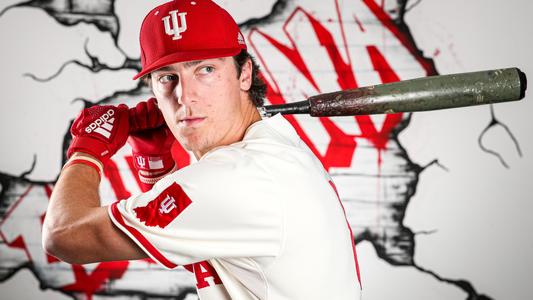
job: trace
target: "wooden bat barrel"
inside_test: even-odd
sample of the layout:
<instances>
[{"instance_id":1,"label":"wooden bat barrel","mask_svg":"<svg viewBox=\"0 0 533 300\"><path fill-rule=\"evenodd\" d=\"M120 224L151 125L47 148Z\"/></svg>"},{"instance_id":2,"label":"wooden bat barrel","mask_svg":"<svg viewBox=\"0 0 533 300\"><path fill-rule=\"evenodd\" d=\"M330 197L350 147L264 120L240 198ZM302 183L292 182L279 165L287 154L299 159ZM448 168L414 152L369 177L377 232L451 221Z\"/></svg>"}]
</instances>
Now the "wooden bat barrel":
<instances>
[{"instance_id":1,"label":"wooden bat barrel","mask_svg":"<svg viewBox=\"0 0 533 300\"><path fill-rule=\"evenodd\" d=\"M423 111L463 107L519 100L524 98L527 82L525 74L517 68L502 69L446 75L433 76L359 88L316 95L303 101L281 105L266 106L262 109L266 114L271 115L278 112L285 114L308 113L312 116L344 116Z\"/></svg>"}]
</instances>

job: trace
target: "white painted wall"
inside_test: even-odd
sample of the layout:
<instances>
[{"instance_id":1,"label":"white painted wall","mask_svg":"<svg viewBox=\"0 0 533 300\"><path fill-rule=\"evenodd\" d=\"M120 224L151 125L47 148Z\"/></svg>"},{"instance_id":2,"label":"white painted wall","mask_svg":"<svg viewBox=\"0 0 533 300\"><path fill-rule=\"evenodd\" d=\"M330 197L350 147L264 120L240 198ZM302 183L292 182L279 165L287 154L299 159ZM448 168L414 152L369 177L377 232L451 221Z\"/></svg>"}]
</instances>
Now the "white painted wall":
<instances>
[{"instance_id":1,"label":"white painted wall","mask_svg":"<svg viewBox=\"0 0 533 300\"><path fill-rule=\"evenodd\" d=\"M533 174L533 142L529 115L533 110L533 97L529 91L523 101L494 105L495 118L510 129L518 142L523 156L518 154L509 136L500 125L492 127L483 137L482 143L502 155L509 167L505 168L495 157L482 151L478 144L478 137L491 120L490 106L413 114L409 125L399 136L399 141L413 162L423 166L437 158L443 168L434 165L421 172L416 193L409 202L403 224L415 232L432 232L415 236L415 263L445 278L467 280L480 293L495 299L527 299L533 290L528 281L533 262L529 255L533 246L533 239L528 231L533 222L529 216L533 206L530 184ZM71 27L61 26L41 10L34 8L13 8L0 16L0 38L3 42L0 58L3 97L0 101L2 153L0 160L0 172L16 176L28 170L35 154L38 160L34 171L27 178L38 181L53 181L61 168L61 143L70 121L82 107L81 102L71 102L73 98L82 97L96 101L117 91L133 89L136 84L129 80L135 72L131 70L92 72L73 64L67 66L57 78L48 83L37 82L21 75L28 72L43 78L55 73L63 62L73 59L90 64L89 56L82 50L87 39L89 52L111 67L120 66L126 57L135 58L138 51L135 25L151 6L143 2L117 1L115 7L122 29L117 48L109 34L101 32L91 25L81 24ZM533 51L533 22L529 17L533 4L525 0L493 1L424 0L412 2L413 8L406 14L406 21L418 46L426 57L432 57L439 74L445 74L517 66L533 79L533 60L529 57ZM396 267L379 258L371 242L363 241L357 247L363 280L364 299L467 299L464 292L412 267ZM23 269L0 285L1 299L64 299L69 298L58 292L41 290L34 274ZM269 6L247 4L242 1L219 1L241 20L245 20L247 15L260 16L269 13ZM321 17L334 10L333 1L302 1L295 2ZM373 221L372 217L353 206L351 224L355 225ZM292 79L302 89L312 90L305 81L289 75L285 91L293 93L290 87ZM0 244L0 261L22 255L14 250L7 251L4 244ZM329 72L321 77L325 89L333 89L335 80ZM354 185L355 192L365 189L375 190L374 185ZM341 194L349 195L351 186L339 188ZM268 30L279 30L279 23L274 22ZM386 7L395 8L395 1L387 0ZM364 159L371 160L375 154L365 152ZM376 79L369 75L360 78L369 82ZM6 221L0 224L0 230L6 231ZM301 120L307 126L319 127ZM349 5L350 1L343 0L342 5Z\"/></svg>"}]
</instances>

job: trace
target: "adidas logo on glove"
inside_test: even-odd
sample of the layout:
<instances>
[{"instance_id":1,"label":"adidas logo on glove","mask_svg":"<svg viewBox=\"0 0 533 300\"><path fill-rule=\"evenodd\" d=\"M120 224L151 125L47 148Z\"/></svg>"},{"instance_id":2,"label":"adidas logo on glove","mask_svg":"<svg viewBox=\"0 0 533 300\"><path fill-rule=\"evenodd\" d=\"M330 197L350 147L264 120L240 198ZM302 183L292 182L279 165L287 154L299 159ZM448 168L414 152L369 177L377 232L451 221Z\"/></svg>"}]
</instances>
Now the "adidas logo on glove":
<instances>
[{"instance_id":1,"label":"adidas logo on glove","mask_svg":"<svg viewBox=\"0 0 533 300\"><path fill-rule=\"evenodd\" d=\"M100 134L106 138L109 138L111 134L112 128L113 130L114 116L113 118L115 111L112 109L110 109L100 117L94 121L85 128L85 132L87 133L91 133L93 131Z\"/></svg>"}]
</instances>

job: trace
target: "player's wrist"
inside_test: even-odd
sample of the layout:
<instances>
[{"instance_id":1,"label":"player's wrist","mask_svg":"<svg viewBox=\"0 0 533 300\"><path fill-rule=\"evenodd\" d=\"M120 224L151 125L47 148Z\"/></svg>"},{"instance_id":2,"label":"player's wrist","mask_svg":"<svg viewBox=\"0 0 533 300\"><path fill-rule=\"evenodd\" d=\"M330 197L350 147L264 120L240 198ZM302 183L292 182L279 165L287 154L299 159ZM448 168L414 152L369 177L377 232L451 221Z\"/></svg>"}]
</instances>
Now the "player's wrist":
<instances>
[{"instance_id":1,"label":"player's wrist","mask_svg":"<svg viewBox=\"0 0 533 300\"><path fill-rule=\"evenodd\" d=\"M101 161L92 155L86 153L80 152L75 152L65 164L62 169L62 171L74 165L80 165L78 164L84 165L89 167L98 173L99 180L101 178L104 172L104 166Z\"/></svg>"},{"instance_id":2,"label":"player's wrist","mask_svg":"<svg viewBox=\"0 0 533 300\"><path fill-rule=\"evenodd\" d=\"M91 137L83 136L78 137L74 137L69 148L67 152L67 157L70 158L72 157L74 153L84 153L93 157L99 160L104 164L110 158L111 154L108 147L105 143Z\"/></svg>"},{"instance_id":3,"label":"player's wrist","mask_svg":"<svg viewBox=\"0 0 533 300\"><path fill-rule=\"evenodd\" d=\"M139 178L142 183L147 184L153 185L154 184L163 178L169 175L174 172L178 169L175 163L172 167L166 170L157 172L139 171L138 174Z\"/></svg>"},{"instance_id":4,"label":"player's wrist","mask_svg":"<svg viewBox=\"0 0 533 300\"><path fill-rule=\"evenodd\" d=\"M172 165L170 165L163 169L155 171L142 170L138 170L138 174L146 178L155 178L163 176L163 177L177 170L177 166L173 161Z\"/></svg>"},{"instance_id":5,"label":"player's wrist","mask_svg":"<svg viewBox=\"0 0 533 300\"><path fill-rule=\"evenodd\" d=\"M138 176L140 183L141 189L144 193L152 189L153 185L159 181L160 180L174 172L178 169L176 164L173 164L171 168L167 170L160 171L154 172L139 170L138 172Z\"/></svg>"},{"instance_id":6,"label":"player's wrist","mask_svg":"<svg viewBox=\"0 0 533 300\"><path fill-rule=\"evenodd\" d=\"M95 156L89 153L81 151L76 151L71 154L70 159L72 159L78 157L86 157L91 158L97 160L101 163L101 161Z\"/></svg>"}]
</instances>

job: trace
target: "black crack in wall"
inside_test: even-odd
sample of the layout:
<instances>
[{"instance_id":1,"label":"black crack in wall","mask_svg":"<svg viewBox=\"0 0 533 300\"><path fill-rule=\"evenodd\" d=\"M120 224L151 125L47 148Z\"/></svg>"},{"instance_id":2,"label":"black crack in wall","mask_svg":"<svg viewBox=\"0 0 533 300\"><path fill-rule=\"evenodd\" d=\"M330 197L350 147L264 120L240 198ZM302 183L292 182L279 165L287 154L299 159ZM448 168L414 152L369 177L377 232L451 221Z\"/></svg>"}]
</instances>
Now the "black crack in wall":
<instances>
[{"instance_id":1,"label":"black crack in wall","mask_svg":"<svg viewBox=\"0 0 533 300\"><path fill-rule=\"evenodd\" d=\"M118 37L119 25L114 10L114 0L97 0L93 1L77 0L35 0L24 3L24 6L28 6L41 8L53 17L60 23L67 26L71 26L80 23L84 23L93 24L98 27L101 31L108 31L112 33L114 37Z\"/></svg>"},{"instance_id":2,"label":"black crack in wall","mask_svg":"<svg viewBox=\"0 0 533 300\"><path fill-rule=\"evenodd\" d=\"M465 292L468 300L479 299L491 299L490 297L478 293L471 283L467 280L463 279L452 279L446 278L420 266L416 263L414 258L415 252L415 234L407 227L403 223L405 212L410 200L416 193L420 174L425 168L435 164L446 170L446 168L438 163L438 158L427 166L422 167L412 161L409 156L406 150L399 141L399 134L409 125L412 113L400 123L391 133L390 139L396 142L401 151L399 153L407 163L405 171L408 175L410 172L414 176L407 189L404 195L404 203L389 207L395 210L395 218L398 223L398 227L394 232L396 236L378 236L366 230L360 237L356 237L357 241L367 240L373 244L379 257L383 259L392 265L399 266L411 266L418 270L431 275L437 280L457 287ZM393 17L397 12L397 17L394 21L398 27L405 35L412 46L415 53L424 60L429 68L429 76L438 74L433 60L423 56L423 51L417 46L409 28L405 22L405 13L419 3L419 1L408 7L408 0L397 0L399 11L392 13ZM393 241L401 251L390 253L384 243L384 239L392 239Z\"/></svg>"},{"instance_id":3,"label":"black crack in wall","mask_svg":"<svg viewBox=\"0 0 533 300\"><path fill-rule=\"evenodd\" d=\"M495 150L491 149L485 145L483 141L485 136L490 130L500 126L504 130L511 140L516 150L519 157L522 157L522 152L518 141L508 126L497 118L496 118L494 110L494 106L492 103L490 106L490 111L491 119L486 127L483 129L478 138L478 144L481 149L485 152L496 157L503 166L508 169L510 168L506 162L503 156Z\"/></svg>"}]
</instances>

